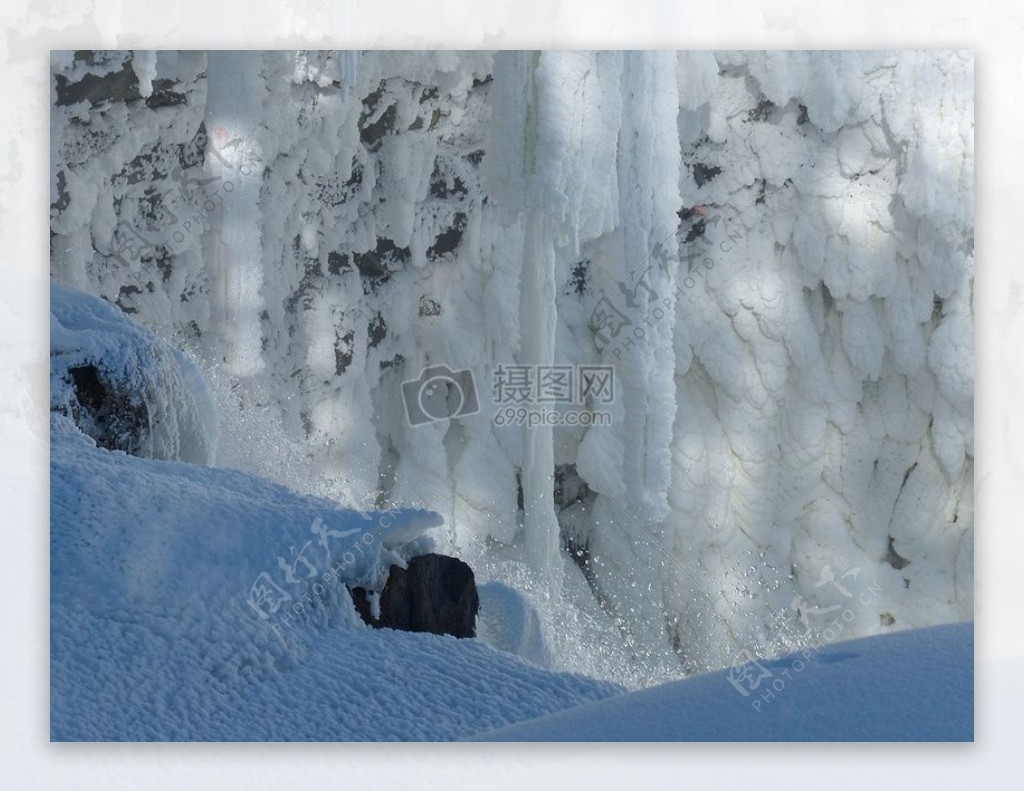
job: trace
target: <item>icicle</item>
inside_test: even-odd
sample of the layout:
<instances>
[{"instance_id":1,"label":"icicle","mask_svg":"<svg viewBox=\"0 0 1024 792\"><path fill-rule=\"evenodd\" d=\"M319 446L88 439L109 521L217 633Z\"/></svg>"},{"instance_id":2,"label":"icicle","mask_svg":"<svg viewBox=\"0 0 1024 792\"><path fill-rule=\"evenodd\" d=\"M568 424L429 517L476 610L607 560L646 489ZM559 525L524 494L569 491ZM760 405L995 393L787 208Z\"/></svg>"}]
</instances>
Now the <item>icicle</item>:
<instances>
[{"instance_id":1,"label":"icicle","mask_svg":"<svg viewBox=\"0 0 1024 792\"><path fill-rule=\"evenodd\" d=\"M133 53L132 65L138 79L140 96L148 97L152 95L153 87L152 83L156 76L157 50L138 50Z\"/></svg>"},{"instance_id":2,"label":"icicle","mask_svg":"<svg viewBox=\"0 0 1024 792\"><path fill-rule=\"evenodd\" d=\"M337 53L339 68L339 77L341 93L343 99L347 100L351 92L358 82L359 68L361 60L362 52L357 50L342 50Z\"/></svg>"},{"instance_id":3,"label":"icicle","mask_svg":"<svg viewBox=\"0 0 1024 792\"><path fill-rule=\"evenodd\" d=\"M560 587L559 550L559 530L553 502L554 467L553 430L550 425L528 426L524 428L523 490L524 498L526 543L531 564L542 581L549 581L552 591ZM550 225L543 211L534 210L528 215L521 286L522 363L529 365L551 365L554 359L556 311L555 307L554 252L552 248Z\"/></svg>"},{"instance_id":4,"label":"icicle","mask_svg":"<svg viewBox=\"0 0 1024 792\"><path fill-rule=\"evenodd\" d=\"M495 123L501 124L499 143L506 147L492 167L490 175L498 201L512 219L526 219L520 285L521 349L519 363L525 365L552 365L554 357L556 313L554 226L548 215L552 197L543 174L538 172L538 128L548 108L538 102L535 76L539 53L503 53L496 58L495 75L497 96L505 102ZM552 426L526 426L523 430L523 469L524 525L530 562L539 579L550 586L549 593L553 594L561 588L558 527L553 500L554 470L553 431ZM544 165L551 165L549 156Z\"/></svg>"}]
</instances>

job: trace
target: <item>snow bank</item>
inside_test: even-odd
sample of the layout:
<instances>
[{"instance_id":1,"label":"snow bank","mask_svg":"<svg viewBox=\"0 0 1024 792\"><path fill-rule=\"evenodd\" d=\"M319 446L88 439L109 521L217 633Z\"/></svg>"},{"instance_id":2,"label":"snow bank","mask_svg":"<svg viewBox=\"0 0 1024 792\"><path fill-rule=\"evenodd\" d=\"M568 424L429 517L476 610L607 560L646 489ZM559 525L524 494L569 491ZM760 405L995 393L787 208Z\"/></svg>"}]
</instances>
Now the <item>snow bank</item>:
<instances>
[{"instance_id":1,"label":"snow bank","mask_svg":"<svg viewBox=\"0 0 1024 792\"><path fill-rule=\"evenodd\" d=\"M51 739L60 740L448 740L618 692L614 686L571 675L548 672L476 641L368 628L358 619L345 585L380 585L389 565L425 548L412 538L439 524L438 515L420 510L363 513L342 509L331 502L299 495L246 473L142 458L96 448L65 416L53 415L51 445Z\"/></svg>"},{"instance_id":2,"label":"snow bank","mask_svg":"<svg viewBox=\"0 0 1024 792\"><path fill-rule=\"evenodd\" d=\"M668 684L563 711L471 738L489 741L974 741L973 624L963 623L902 632L844 642Z\"/></svg>"}]
</instances>

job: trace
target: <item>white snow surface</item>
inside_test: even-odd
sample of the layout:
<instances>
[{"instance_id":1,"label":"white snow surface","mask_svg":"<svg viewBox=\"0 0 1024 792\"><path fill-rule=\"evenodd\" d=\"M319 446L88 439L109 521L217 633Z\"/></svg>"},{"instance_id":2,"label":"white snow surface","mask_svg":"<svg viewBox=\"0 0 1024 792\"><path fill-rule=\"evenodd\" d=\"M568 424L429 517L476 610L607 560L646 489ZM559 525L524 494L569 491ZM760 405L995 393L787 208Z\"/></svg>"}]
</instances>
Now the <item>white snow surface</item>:
<instances>
[{"instance_id":1,"label":"white snow surface","mask_svg":"<svg viewBox=\"0 0 1024 792\"><path fill-rule=\"evenodd\" d=\"M619 692L616 685L545 670L475 640L371 629L360 621L342 584L379 586L387 566L426 548L422 540L410 544L408 539L438 525L438 515L416 509L358 513L324 500L296 494L250 474L183 463L146 459L97 448L65 416L53 415L51 425L51 738L55 740L305 740L450 740ZM262 620L248 603L255 582L265 573L289 599L278 613ZM318 544L317 529L350 534ZM294 566L292 585L285 577L278 559ZM311 566L294 564L297 549Z\"/></svg>"},{"instance_id":2,"label":"white snow surface","mask_svg":"<svg viewBox=\"0 0 1024 792\"><path fill-rule=\"evenodd\" d=\"M727 666L740 651L772 656L827 634L826 614L855 597L853 636L970 619L973 611L973 58L962 52L361 52L196 53L159 53L154 79L171 81L146 101L57 102L57 81L113 73L130 61L142 84L153 77L150 55L122 52L53 58L52 277L115 301L156 332L194 353L214 385L221 429L216 460L363 509L381 501L425 506L444 516L437 545L530 599L554 666L596 673L634 687ZM534 430L495 426L490 384L497 364L546 362L616 366L612 425ZM436 363L474 373L481 411L417 426L407 423L400 385ZM557 510L558 543L548 498L551 473L570 472L587 487L579 502ZM577 541L576 566L558 548L570 532ZM599 308L622 324L616 329L596 320Z\"/></svg>"},{"instance_id":3,"label":"white snow surface","mask_svg":"<svg viewBox=\"0 0 1024 792\"><path fill-rule=\"evenodd\" d=\"M478 741L616 741L639 742L662 741L974 741L973 623L958 623L846 641L757 663L744 678L736 668L708 674L587 704L469 738ZM757 683L753 689L746 683L748 679Z\"/></svg>"}]
</instances>

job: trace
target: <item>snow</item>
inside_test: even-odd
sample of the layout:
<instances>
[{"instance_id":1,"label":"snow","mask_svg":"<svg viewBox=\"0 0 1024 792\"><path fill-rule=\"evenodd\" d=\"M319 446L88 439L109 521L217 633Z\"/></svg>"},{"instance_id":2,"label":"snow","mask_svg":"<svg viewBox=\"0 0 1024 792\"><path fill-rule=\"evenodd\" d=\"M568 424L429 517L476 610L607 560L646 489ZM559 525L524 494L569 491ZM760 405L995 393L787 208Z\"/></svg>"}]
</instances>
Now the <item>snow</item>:
<instances>
[{"instance_id":1,"label":"snow","mask_svg":"<svg viewBox=\"0 0 1024 792\"><path fill-rule=\"evenodd\" d=\"M93 447L64 417L54 418L51 440L51 738L57 740L448 740L615 693L618 688L578 676L546 671L474 640L373 629L361 624L341 583L375 583L388 562L400 562L410 537L437 524L437 515L419 510L394 510L384 531L375 531L389 513L353 513L326 501L300 496L250 475L234 471L138 458ZM270 573L301 613L261 620L249 605L251 587L262 573ZM306 579L307 567L297 565L296 585L287 584L277 558L294 564L294 550L313 540L306 553L320 576ZM334 553L326 556L312 531L318 520L332 532L358 531L354 537L330 538ZM332 582L317 584L333 568L338 570Z\"/></svg>"},{"instance_id":2,"label":"snow","mask_svg":"<svg viewBox=\"0 0 1024 792\"><path fill-rule=\"evenodd\" d=\"M130 59L140 78L168 79L184 101L170 109L119 101L53 107L52 277L113 301L197 359L214 387L221 429L216 459L312 495L368 509L387 501L428 507L446 520L434 541L481 571L481 582L509 585L530 601L553 667L594 673L632 687L723 667L743 650L771 656L822 636L816 612L837 605L838 589L819 583L827 566L859 571L849 594L881 591L857 609L856 636L969 619L973 612L973 58L962 52L330 52L160 53L152 76L145 56L108 52L101 67L69 55L52 59L55 79L114 72ZM495 366L549 361L558 364L614 364L617 388L610 427L498 428L490 390ZM406 420L401 385L436 363L473 373L481 411L412 428ZM551 513L551 475L568 467L587 484L587 507ZM587 553L584 571L563 552L567 523ZM615 336L594 317L610 304L628 322ZM149 240L138 256L122 250L125 226Z\"/></svg>"},{"instance_id":3,"label":"snow","mask_svg":"<svg viewBox=\"0 0 1024 792\"><path fill-rule=\"evenodd\" d=\"M973 623L959 623L841 642L741 667L703 675L588 704L470 738L481 741L612 741L635 742L664 741L833 741L968 742L974 739Z\"/></svg>"},{"instance_id":4,"label":"snow","mask_svg":"<svg viewBox=\"0 0 1024 792\"><path fill-rule=\"evenodd\" d=\"M551 648L546 642L540 617L536 609L524 595L513 587L498 581L491 581L477 586L480 602L477 632L480 640L496 648L518 656L538 666L547 667L552 666Z\"/></svg>"}]
</instances>

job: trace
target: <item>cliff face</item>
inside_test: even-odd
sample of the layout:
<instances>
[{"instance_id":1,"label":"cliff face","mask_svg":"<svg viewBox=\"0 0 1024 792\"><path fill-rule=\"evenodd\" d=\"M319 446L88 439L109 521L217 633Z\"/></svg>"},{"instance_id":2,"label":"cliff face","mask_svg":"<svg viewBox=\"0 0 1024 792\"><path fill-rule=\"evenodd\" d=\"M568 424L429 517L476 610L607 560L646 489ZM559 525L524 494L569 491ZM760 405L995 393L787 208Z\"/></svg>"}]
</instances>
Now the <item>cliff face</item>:
<instances>
[{"instance_id":1,"label":"cliff face","mask_svg":"<svg viewBox=\"0 0 1024 792\"><path fill-rule=\"evenodd\" d=\"M742 650L771 651L831 632L847 637L964 618L972 615L973 463L973 62L959 53L147 53L87 51L53 55L51 259L53 279L99 294L196 356L215 385L221 424L217 463L261 473L297 488L364 508L394 503L430 506L448 519L447 550L469 560L482 580L500 578L528 591L541 613L559 662L572 665L573 637L601 618L638 667L720 668ZM555 408L592 418L552 427L507 425L501 372L526 365L614 367L614 393L566 400ZM437 365L454 375L439 410L417 422L401 387Z\"/></svg>"}]
</instances>

